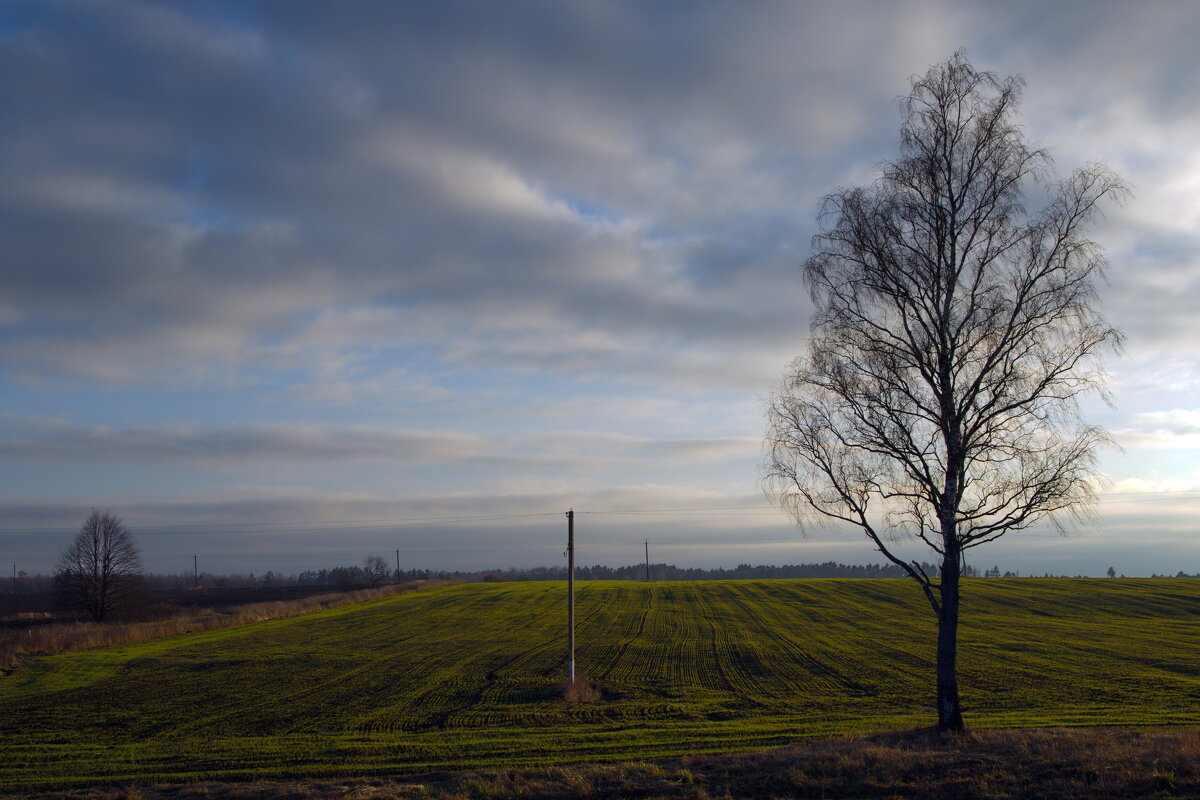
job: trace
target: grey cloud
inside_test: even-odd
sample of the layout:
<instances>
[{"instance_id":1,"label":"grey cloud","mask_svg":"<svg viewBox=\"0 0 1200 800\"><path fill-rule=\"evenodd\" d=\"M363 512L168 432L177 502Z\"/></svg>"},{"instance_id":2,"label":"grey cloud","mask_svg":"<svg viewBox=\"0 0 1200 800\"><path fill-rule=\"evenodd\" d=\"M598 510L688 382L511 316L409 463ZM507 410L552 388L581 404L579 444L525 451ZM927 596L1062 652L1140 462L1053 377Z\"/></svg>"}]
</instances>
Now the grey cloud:
<instances>
[{"instance_id":1,"label":"grey cloud","mask_svg":"<svg viewBox=\"0 0 1200 800\"><path fill-rule=\"evenodd\" d=\"M1200 409L1174 409L1170 410L1141 412L1133 414L1129 420L1130 426L1113 432L1118 440L1126 445L1150 448L1200 448Z\"/></svg>"},{"instance_id":2,"label":"grey cloud","mask_svg":"<svg viewBox=\"0 0 1200 800\"><path fill-rule=\"evenodd\" d=\"M481 438L460 434L351 428L325 429L301 425L261 425L205 431L191 426L114 428L106 427L79 427L62 423L42 425L27 433L13 433L0 441L0 457L10 459L85 459L103 461L133 461L156 460L181 461L305 460L322 461L376 461L381 460L443 462L495 458L494 449Z\"/></svg>"},{"instance_id":3,"label":"grey cloud","mask_svg":"<svg viewBox=\"0 0 1200 800\"><path fill-rule=\"evenodd\" d=\"M785 153L816 143L812 129L856 105L838 93L835 77L804 81L805 91L827 91L818 116L776 94L796 78L784 50L745 47L751 38L782 38L767 6L731 17L718 7L659 11L603 6L478 9L379 5L366 14L329 14L321 5L262 6L252 15L231 8L121 2L100 11L79 5L31 5L20 29L0 44L6 74L17 75L0 99L21 112L6 147L0 244L16 266L6 303L21 310L20 324L8 326L0 352L11 367L125 380L140 370L184 373L180 365L210 358L218 370L262 366L252 355L318 309L346 303L433 304L445 316L471 320L458 334L496 341L514 316L556 316L558 331L655 334L666 348L686 350L727 335L768 341L792 319L752 282L725 280L726 294L709 297L694 289L702 276L754 274L777 258L753 245L693 275L687 251L655 240L661 233L692 235L699 220L731 231L794 192ZM472 203L472 166L494 167L577 216L525 217ZM791 19L802 41L826 42L829 19ZM407 155L400 169L379 159L381 136ZM441 176L414 168L440 159L468 168ZM765 168L757 139L770 130L776 151ZM150 359L138 339L156 342L159 357ZM636 219L632 228L607 229L609 220Z\"/></svg>"},{"instance_id":4,"label":"grey cloud","mask_svg":"<svg viewBox=\"0 0 1200 800\"><path fill-rule=\"evenodd\" d=\"M120 429L104 426L82 427L55 420L9 420L0 443L0 460L55 460L97 462L152 462L234 464L249 462L376 462L471 465L500 468L593 470L605 466L654 457L664 462L695 462L735 458L756 451L757 439L731 439L656 441L621 434L569 432L523 434L517 436L487 437L457 432L406 430L372 427L267 424L210 429L187 426L132 427Z\"/></svg>"},{"instance_id":5,"label":"grey cloud","mask_svg":"<svg viewBox=\"0 0 1200 800\"><path fill-rule=\"evenodd\" d=\"M119 381L169 381L256 369L303 370L320 348L341 352L429 347L445 360L656 382L765 384L778 347L793 348L808 310L795 268L806 252L818 195L847 180L849 168L893 153L897 118L892 102L908 77L986 29L1008 44L1026 39L1026 24L1078 25L1108 41L1134 13L1109 3L1080 23L1080 5L1047 16L1042 4L1026 4L1011 15L990 6L765 3L660 5L609 3L365 4L346 14L319 3L193 4L119 2L110 4L31 3L0 44L1 96L8 133L0 159L0 248L10 266L0 323L0 360L31 378L55 372ZM388 340L300 344L322 311L373 307L423 315L428 325L397 324ZM1025 70L1032 82L1075 88L1085 77L1064 58L1100 58L1085 37L1039 37ZM1179 65L1104 52L1149 82ZM1188 19L1173 5L1177 25L1131 27L1182 36ZM736 371L720 367L745 352L770 353L741 359ZM1053 76L1036 72L1044 62L1060 65Z\"/></svg>"},{"instance_id":6,"label":"grey cloud","mask_svg":"<svg viewBox=\"0 0 1200 800\"><path fill-rule=\"evenodd\" d=\"M1195 112L1196 85L1190 78L1192 71L1191 47L1200 31L1200 20L1188 0L1162 0L1149 5L1134 5L1117 0L1061 2L1049 5L1031 0L1022 0L989 9L982 3L977 23L987 25L992 36L981 52L1009 71L1030 74L1033 65L1062 78L1031 86L1031 101L1041 96L1054 103L1060 115L1094 114L1115 98L1125 94L1145 99L1162 119ZM1143 53L1147 57L1129 58L1132 53ZM1033 29L1038 35L1027 35Z\"/></svg>"}]
</instances>

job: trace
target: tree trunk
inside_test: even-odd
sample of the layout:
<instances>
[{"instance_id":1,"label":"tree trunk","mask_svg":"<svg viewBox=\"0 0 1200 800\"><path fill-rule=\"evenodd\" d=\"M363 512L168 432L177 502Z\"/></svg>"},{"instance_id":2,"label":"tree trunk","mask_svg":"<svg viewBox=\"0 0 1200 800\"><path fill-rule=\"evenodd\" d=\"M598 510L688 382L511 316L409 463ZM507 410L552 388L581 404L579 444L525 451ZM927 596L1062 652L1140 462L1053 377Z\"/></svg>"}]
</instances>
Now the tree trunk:
<instances>
[{"instance_id":1,"label":"tree trunk","mask_svg":"<svg viewBox=\"0 0 1200 800\"><path fill-rule=\"evenodd\" d=\"M943 564L940 588L940 612L938 616L937 675L937 694L938 728L941 732L960 733L965 730L959 697L957 675L957 635L960 599L960 567L957 553L947 553Z\"/></svg>"}]
</instances>

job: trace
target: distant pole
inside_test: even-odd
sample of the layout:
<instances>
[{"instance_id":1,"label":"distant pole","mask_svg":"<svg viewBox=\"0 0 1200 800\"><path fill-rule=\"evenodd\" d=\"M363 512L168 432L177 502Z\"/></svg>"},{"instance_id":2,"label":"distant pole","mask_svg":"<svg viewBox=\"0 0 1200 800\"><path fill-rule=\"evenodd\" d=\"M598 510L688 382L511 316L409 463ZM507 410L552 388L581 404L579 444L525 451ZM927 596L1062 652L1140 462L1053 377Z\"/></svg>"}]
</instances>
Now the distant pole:
<instances>
[{"instance_id":1,"label":"distant pole","mask_svg":"<svg viewBox=\"0 0 1200 800\"><path fill-rule=\"evenodd\" d=\"M198 580L198 562L197 555L196 553L193 554L194 570L194 587L198 588L200 584Z\"/></svg>"},{"instance_id":2,"label":"distant pole","mask_svg":"<svg viewBox=\"0 0 1200 800\"><path fill-rule=\"evenodd\" d=\"M650 577L649 563L648 548L648 539L645 542L645 581L649 583Z\"/></svg>"},{"instance_id":3,"label":"distant pole","mask_svg":"<svg viewBox=\"0 0 1200 800\"><path fill-rule=\"evenodd\" d=\"M574 618L574 515L573 509L566 512L568 524L568 651L568 684L574 684L575 678L575 651Z\"/></svg>"},{"instance_id":4,"label":"distant pole","mask_svg":"<svg viewBox=\"0 0 1200 800\"><path fill-rule=\"evenodd\" d=\"M395 550L396 562L396 582L399 583L400 579L400 565L399 550L397 549Z\"/></svg>"},{"instance_id":5,"label":"distant pole","mask_svg":"<svg viewBox=\"0 0 1200 800\"><path fill-rule=\"evenodd\" d=\"M16 594L17 592L17 565L15 562L13 565L13 593Z\"/></svg>"}]
</instances>

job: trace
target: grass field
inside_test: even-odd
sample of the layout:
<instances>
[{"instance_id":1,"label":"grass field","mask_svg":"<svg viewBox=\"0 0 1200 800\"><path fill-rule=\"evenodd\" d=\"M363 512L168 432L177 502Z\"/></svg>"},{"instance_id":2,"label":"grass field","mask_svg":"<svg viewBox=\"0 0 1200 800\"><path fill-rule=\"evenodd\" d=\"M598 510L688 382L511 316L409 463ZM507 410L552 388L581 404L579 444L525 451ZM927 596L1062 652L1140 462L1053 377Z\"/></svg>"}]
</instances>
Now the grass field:
<instances>
[{"instance_id":1,"label":"grass field","mask_svg":"<svg viewBox=\"0 0 1200 800\"><path fill-rule=\"evenodd\" d=\"M598 703L563 702L565 586L547 583L458 585L236 628L201 632L147 643L47 657L0 679L0 789L30 788L81 783L450 770L582 761L637 759L756 748L834 732L896 729L931 724L934 621L916 587L908 581L812 580L800 581L657 583L588 582L577 586L578 665L603 691ZM1200 724L1200 580L968 580L964 588L960 682L969 726Z\"/></svg>"}]
</instances>

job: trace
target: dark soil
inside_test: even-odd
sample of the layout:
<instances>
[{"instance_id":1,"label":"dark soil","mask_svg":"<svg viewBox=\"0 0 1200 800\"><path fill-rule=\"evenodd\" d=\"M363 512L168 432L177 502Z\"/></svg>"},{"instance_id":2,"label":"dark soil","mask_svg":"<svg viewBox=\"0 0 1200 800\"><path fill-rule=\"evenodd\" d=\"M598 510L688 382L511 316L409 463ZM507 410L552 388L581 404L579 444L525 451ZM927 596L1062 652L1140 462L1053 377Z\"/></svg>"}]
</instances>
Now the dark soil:
<instances>
[{"instance_id":1,"label":"dark soil","mask_svg":"<svg viewBox=\"0 0 1200 800\"><path fill-rule=\"evenodd\" d=\"M708 755L656 761L574 765L433 775L400 775L229 783L207 782L144 786L101 787L24 795L30 798L73 798L79 800L264 800L275 797L302 800L495 800L510 798L557 800L624 798L699 800L782 800L786 798L822 798L852 800L998 800L1005 798L1041 798L1045 800L1099 800L1105 798L1200 798L1200 730L1188 728L1116 729L989 729L943 739L931 730L803 741L791 746L746 754Z\"/></svg>"},{"instance_id":2,"label":"dark soil","mask_svg":"<svg viewBox=\"0 0 1200 800\"><path fill-rule=\"evenodd\" d=\"M146 590L146 606L152 608L204 608L225 612L233 607L255 603L294 600L321 594L328 594L340 591L339 587L323 586L270 586L266 587L207 587L179 590ZM52 592L36 593L0 593L0 627L26 627L60 620L67 616ZM31 615L50 615L41 618Z\"/></svg>"}]
</instances>

